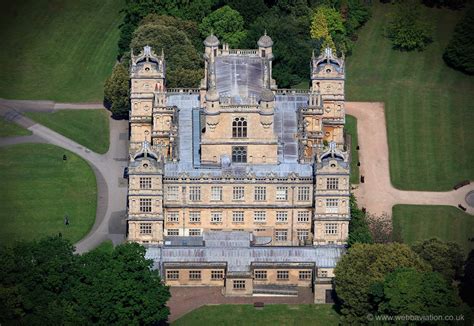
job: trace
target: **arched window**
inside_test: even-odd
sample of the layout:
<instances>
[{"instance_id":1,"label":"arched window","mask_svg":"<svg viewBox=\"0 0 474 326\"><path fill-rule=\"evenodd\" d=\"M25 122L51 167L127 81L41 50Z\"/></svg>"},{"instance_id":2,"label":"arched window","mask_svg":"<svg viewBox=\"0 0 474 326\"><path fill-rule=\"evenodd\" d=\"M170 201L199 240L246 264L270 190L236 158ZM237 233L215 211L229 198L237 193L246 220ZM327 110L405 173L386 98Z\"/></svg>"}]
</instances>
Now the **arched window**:
<instances>
[{"instance_id":1,"label":"arched window","mask_svg":"<svg viewBox=\"0 0 474 326\"><path fill-rule=\"evenodd\" d=\"M235 117L232 123L232 137L235 138L246 138L247 136L247 122L245 118L241 117L237 117L236 119Z\"/></svg>"},{"instance_id":2,"label":"arched window","mask_svg":"<svg viewBox=\"0 0 474 326\"><path fill-rule=\"evenodd\" d=\"M243 146L233 146L232 149L232 162L239 163L246 163L247 161L247 148Z\"/></svg>"}]
</instances>

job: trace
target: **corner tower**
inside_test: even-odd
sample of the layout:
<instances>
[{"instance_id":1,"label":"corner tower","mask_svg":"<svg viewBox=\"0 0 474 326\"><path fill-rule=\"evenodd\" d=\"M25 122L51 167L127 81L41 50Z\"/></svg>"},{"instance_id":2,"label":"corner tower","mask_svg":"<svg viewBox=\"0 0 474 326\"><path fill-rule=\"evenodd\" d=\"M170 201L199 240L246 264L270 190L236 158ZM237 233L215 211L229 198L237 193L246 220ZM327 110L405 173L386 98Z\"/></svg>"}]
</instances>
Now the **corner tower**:
<instances>
[{"instance_id":1,"label":"corner tower","mask_svg":"<svg viewBox=\"0 0 474 326\"><path fill-rule=\"evenodd\" d=\"M156 55L150 46L145 46L139 55L134 55L132 49L131 58L130 76L131 80L131 92L130 96L131 100L130 125L130 152L138 151L143 141L152 142L153 108L154 102L166 107L165 86L165 61L163 52L160 56Z\"/></svg>"},{"instance_id":2,"label":"corner tower","mask_svg":"<svg viewBox=\"0 0 474 326\"><path fill-rule=\"evenodd\" d=\"M343 135L343 128L345 123L344 96L345 69L344 64L344 57L339 58L334 55L332 49L328 47L324 51L317 59L313 54L311 62L311 93L310 102L318 103L318 101L315 97L320 96L323 108L322 123L323 141L328 142L335 142L339 148L342 148L344 142Z\"/></svg>"}]
</instances>

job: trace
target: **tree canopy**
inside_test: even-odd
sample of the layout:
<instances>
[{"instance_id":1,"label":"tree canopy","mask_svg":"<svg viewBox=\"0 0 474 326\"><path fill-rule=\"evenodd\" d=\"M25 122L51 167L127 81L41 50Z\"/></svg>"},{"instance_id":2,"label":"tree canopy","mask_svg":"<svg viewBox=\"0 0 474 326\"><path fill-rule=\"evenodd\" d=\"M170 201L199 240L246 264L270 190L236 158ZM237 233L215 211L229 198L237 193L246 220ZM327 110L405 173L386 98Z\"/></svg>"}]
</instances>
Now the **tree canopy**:
<instances>
[{"instance_id":1,"label":"tree canopy","mask_svg":"<svg viewBox=\"0 0 474 326\"><path fill-rule=\"evenodd\" d=\"M165 25L153 21L147 22L137 28L133 34L131 45L132 50L137 54L147 45L151 46L157 52L163 49L167 66L167 87L196 87L203 73L201 66L201 61L200 56L195 48L187 36L186 33L170 25Z\"/></svg>"},{"instance_id":2,"label":"tree canopy","mask_svg":"<svg viewBox=\"0 0 474 326\"><path fill-rule=\"evenodd\" d=\"M112 116L117 119L123 119L128 118L130 107L130 93L129 74L127 69L125 65L121 64L117 64L113 69L112 73L106 81L104 85L104 105L112 112Z\"/></svg>"},{"instance_id":3,"label":"tree canopy","mask_svg":"<svg viewBox=\"0 0 474 326\"><path fill-rule=\"evenodd\" d=\"M356 243L373 243L372 236L368 225L367 216L365 212L358 208L356 198L351 194L350 201L350 209L351 219L349 223L349 234L348 245L351 246Z\"/></svg>"},{"instance_id":4,"label":"tree canopy","mask_svg":"<svg viewBox=\"0 0 474 326\"><path fill-rule=\"evenodd\" d=\"M413 268L400 268L388 274L383 283L383 297L378 309L378 313L392 316L401 315L435 316L462 315L465 309L462 308L462 303L455 290L439 273L433 272L421 272Z\"/></svg>"},{"instance_id":5,"label":"tree canopy","mask_svg":"<svg viewBox=\"0 0 474 326\"><path fill-rule=\"evenodd\" d=\"M388 24L386 31L387 31L387 36L391 39L393 47L397 49L409 51L414 50L423 50L432 40L432 26L422 19L420 3L416 0L397 1L396 7L397 6L396 10Z\"/></svg>"},{"instance_id":6,"label":"tree canopy","mask_svg":"<svg viewBox=\"0 0 474 326\"><path fill-rule=\"evenodd\" d=\"M360 244L356 243L349 249L347 254L342 257L335 269L335 277L334 281L337 296L341 304L341 312L345 321L349 323L366 322L366 314L376 310L371 298L372 287L385 279L386 274L390 273L401 267L413 268L418 271L425 272L430 270L430 266L426 263L406 245L397 243L385 244Z\"/></svg>"},{"instance_id":7,"label":"tree canopy","mask_svg":"<svg viewBox=\"0 0 474 326\"><path fill-rule=\"evenodd\" d=\"M444 52L443 57L444 61L451 67L468 74L474 74L474 6L473 8L468 9L465 15L456 26L452 37Z\"/></svg>"},{"instance_id":8,"label":"tree canopy","mask_svg":"<svg viewBox=\"0 0 474 326\"><path fill-rule=\"evenodd\" d=\"M464 259L464 254L462 248L456 242L445 242L435 238L430 239L415 243L412 247L413 251L417 253L424 260L431 265L433 271L440 273L450 285L452 281L460 278L462 274L462 270Z\"/></svg>"},{"instance_id":9,"label":"tree canopy","mask_svg":"<svg viewBox=\"0 0 474 326\"><path fill-rule=\"evenodd\" d=\"M162 285L158 272L150 269L152 262L144 258L145 248L137 244L126 244L118 246L111 252L101 251L93 252L80 256L73 253L74 248L69 242L59 237L50 237L36 242L20 243L12 247L0 247L0 319L0 323L40 324L47 325L70 324L83 325L87 324L146 325L153 325L166 320L169 313L166 303L170 296L168 288Z\"/></svg>"},{"instance_id":10,"label":"tree canopy","mask_svg":"<svg viewBox=\"0 0 474 326\"><path fill-rule=\"evenodd\" d=\"M244 21L239 12L226 5L216 10L204 18L199 26L202 37L205 38L213 32L222 42L228 43L231 48L235 48L239 46L242 40L246 37L246 33L244 29Z\"/></svg>"}]
</instances>

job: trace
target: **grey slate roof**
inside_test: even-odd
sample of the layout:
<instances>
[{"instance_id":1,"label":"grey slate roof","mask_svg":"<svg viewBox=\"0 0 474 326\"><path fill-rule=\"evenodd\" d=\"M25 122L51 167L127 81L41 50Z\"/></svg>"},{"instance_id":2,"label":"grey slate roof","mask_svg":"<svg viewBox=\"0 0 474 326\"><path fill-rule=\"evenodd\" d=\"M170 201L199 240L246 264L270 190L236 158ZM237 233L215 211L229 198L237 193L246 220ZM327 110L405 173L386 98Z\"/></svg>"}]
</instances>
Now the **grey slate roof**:
<instances>
[{"instance_id":1,"label":"grey slate roof","mask_svg":"<svg viewBox=\"0 0 474 326\"><path fill-rule=\"evenodd\" d=\"M288 264L297 263L313 263L320 268L334 268L341 256L345 253L346 249L342 246L293 247L252 247L245 238L249 236L249 232L230 232L222 231L213 233L214 238L205 241L205 246L199 247L177 247L173 246L155 247L147 247L146 258L154 260L156 268L160 267L162 263L202 263L223 262L227 263L227 268L229 272L250 272L251 264L256 263L284 263ZM209 235L205 234L204 238Z\"/></svg>"},{"instance_id":2,"label":"grey slate roof","mask_svg":"<svg viewBox=\"0 0 474 326\"><path fill-rule=\"evenodd\" d=\"M193 163L198 158L197 151L194 149L194 160L193 157L193 149L199 148L199 140L196 134L193 138L193 118L192 109L200 106L199 99L197 94L173 94L168 96L168 105L172 106L175 105L179 108L179 127L178 131L179 139L179 163L165 163L165 176L170 177L177 177L182 173L187 173L192 177L198 177L202 174L208 174L210 177L215 176L220 176L224 173L230 173L237 175L245 176L251 172L257 176L265 176L272 171L277 176L285 177L292 173L296 173L301 177L313 177L313 168L312 164L301 164L297 162L298 156L298 146L297 141L294 136L297 131L297 108L306 104L309 97L302 95L280 95L276 96L276 102L274 126L280 144L278 147L278 155L280 164L245 164L233 165L229 168L195 168ZM194 115L194 119L198 119L198 115ZM198 124L194 122L194 130Z\"/></svg>"},{"instance_id":3,"label":"grey slate roof","mask_svg":"<svg viewBox=\"0 0 474 326\"><path fill-rule=\"evenodd\" d=\"M216 82L217 90L221 97L232 97L234 104L248 104L250 100L250 96L259 99L263 89L263 80L264 68L263 59L259 57L239 56L221 56L216 58Z\"/></svg>"}]
</instances>

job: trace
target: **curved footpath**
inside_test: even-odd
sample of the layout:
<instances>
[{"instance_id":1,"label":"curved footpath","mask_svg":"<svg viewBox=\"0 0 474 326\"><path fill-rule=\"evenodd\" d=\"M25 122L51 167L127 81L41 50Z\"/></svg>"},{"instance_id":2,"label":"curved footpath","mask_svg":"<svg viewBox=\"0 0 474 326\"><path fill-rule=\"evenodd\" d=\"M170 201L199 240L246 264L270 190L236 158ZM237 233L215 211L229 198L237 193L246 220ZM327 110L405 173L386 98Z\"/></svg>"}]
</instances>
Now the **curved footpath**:
<instances>
[{"instance_id":1,"label":"curved footpath","mask_svg":"<svg viewBox=\"0 0 474 326\"><path fill-rule=\"evenodd\" d=\"M109 118L110 126L110 144L108 152L102 155L98 154L71 140L49 129L20 114L27 111L50 112L59 109L92 109L103 108L103 105L98 103L83 104L56 103L48 101L15 101L1 99L0 104L0 115L11 121L16 123L31 131L33 135L29 136L0 138L0 146L34 142L52 144L66 149L78 155L87 161L93 169L97 180L98 194L96 217L94 225L88 234L76 244L76 252L82 253L92 249L105 240L110 239L115 244L125 241L126 225L125 219L126 209L127 181L122 178L123 168L128 164L128 121L117 121Z\"/></svg>"},{"instance_id":2,"label":"curved footpath","mask_svg":"<svg viewBox=\"0 0 474 326\"><path fill-rule=\"evenodd\" d=\"M442 192L416 191L405 191L394 188L390 181L389 162L389 156L387 132L384 107L383 103L375 102L346 102L345 113L357 117L357 129L360 148L359 154L360 168L360 174L365 177L364 183L360 183L354 191L360 206L366 208L369 212L379 215L386 212L391 216L393 206L397 204L430 205L448 205L457 207L459 203L467 209L467 213L474 215L474 208L468 205L465 198L468 193L474 189L474 182L457 190Z\"/></svg>"}]
</instances>

